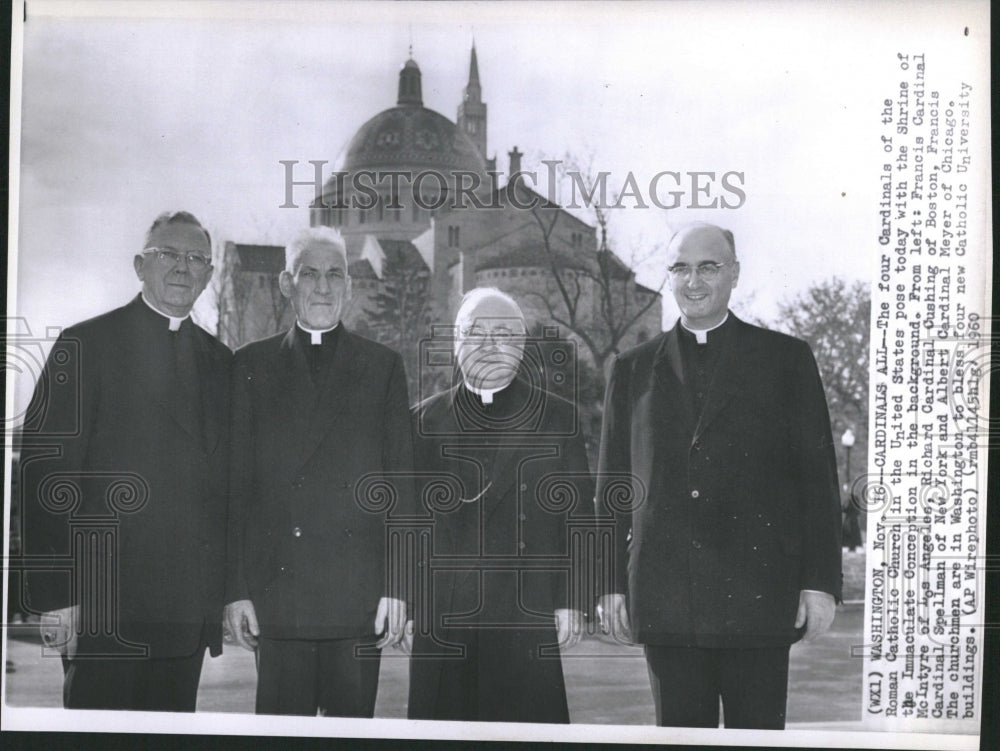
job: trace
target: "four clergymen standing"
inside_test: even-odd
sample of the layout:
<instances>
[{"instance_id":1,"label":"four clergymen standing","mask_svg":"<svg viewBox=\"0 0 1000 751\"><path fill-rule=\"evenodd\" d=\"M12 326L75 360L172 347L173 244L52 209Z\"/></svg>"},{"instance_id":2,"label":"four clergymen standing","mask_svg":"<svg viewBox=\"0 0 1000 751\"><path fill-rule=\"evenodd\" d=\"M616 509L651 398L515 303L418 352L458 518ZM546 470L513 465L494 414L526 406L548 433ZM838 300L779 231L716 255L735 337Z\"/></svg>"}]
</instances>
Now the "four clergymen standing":
<instances>
[{"instance_id":1,"label":"four clergymen standing","mask_svg":"<svg viewBox=\"0 0 1000 751\"><path fill-rule=\"evenodd\" d=\"M304 229L288 247L278 286L296 313L290 330L241 348L235 355L189 320L190 309L212 275L210 238L193 215L180 212L158 217L134 263L143 293L125 307L68 329L55 345L25 425L25 537L31 606L44 612L43 639L64 653L66 707L194 710L203 652L221 650L221 632L256 655L258 713L373 717L382 647L411 651L409 716L416 719L569 722L560 653L580 640L588 601L586 533L608 541L597 563L598 616L606 633L644 645L658 724L718 726L720 698L727 727L784 727L789 644L828 629L840 591L839 500L828 413L815 362L806 343L741 322L727 308L740 273L732 234L710 224L691 224L674 235L668 250L669 280L682 317L674 329L615 358L607 389L595 495L576 406L547 391L525 354L527 325L516 300L496 289L472 289L459 306L455 329L456 386L410 406L401 355L346 329L341 320L351 286L344 243L330 228ZM393 548L389 529L410 523L430 532L414 551ZM608 501L623 477L632 490L630 506ZM103 537L87 533L104 520Z\"/></svg>"}]
</instances>

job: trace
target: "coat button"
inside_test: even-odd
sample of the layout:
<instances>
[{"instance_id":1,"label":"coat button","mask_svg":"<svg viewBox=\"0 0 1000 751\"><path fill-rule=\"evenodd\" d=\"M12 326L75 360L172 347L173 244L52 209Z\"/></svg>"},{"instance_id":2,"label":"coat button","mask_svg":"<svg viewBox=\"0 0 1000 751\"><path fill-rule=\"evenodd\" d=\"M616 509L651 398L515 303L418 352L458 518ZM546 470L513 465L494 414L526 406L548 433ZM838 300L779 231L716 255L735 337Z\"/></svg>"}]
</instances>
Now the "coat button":
<instances>
[{"instance_id":1,"label":"coat button","mask_svg":"<svg viewBox=\"0 0 1000 751\"><path fill-rule=\"evenodd\" d=\"M296 538L300 538L302 535L302 530L300 527L297 527L293 528L292 533Z\"/></svg>"},{"instance_id":2,"label":"coat button","mask_svg":"<svg viewBox=\"0 0 1000 751\"><path fill-rule=\"evenodd\" d=\"M526 546L526 545L523 541L518 543L518 548L523 550Z\"/></svg>"},{"instance_id":3,"label":"coat button","mask_svg":"<svg viewBox=\"0 0 1000 751\"><path fill-rule=\"evenodd\" d=\"M692 547L696 549L700 549L702 546L700 542L694 539L691 543Z\"/></svg>"},{"instance_id":4,"label":"coat button","mask_svg":"<svg viewBox=\"0 0 1000 751\"><path fill-rule=\"evenodd\" d=\"M520 489L522 492L527 490L528 489L527 484L523 483L520 485Z\"/></svg>"},{"instance_id":5,"label":"coat button","mask_svg":"<svg viewBox=\"0 0 1000 751\"><path fill-rule=\"evenodd\" d=\"M695 499L699 498L700 494L700 492L696 489L691 491L691 496L694 500Z\"/></svg>"},{"instance_id":6,"label":"coat button","mask_svg":"<svg viewBox=\"0 0 1000 751\"><path fill-rule=\"evenodd\" d=\"M526 520L526 516L524 513L520 513L518 518L519 518L520 521L524 521Z\"/></svg>"}]
</instances>

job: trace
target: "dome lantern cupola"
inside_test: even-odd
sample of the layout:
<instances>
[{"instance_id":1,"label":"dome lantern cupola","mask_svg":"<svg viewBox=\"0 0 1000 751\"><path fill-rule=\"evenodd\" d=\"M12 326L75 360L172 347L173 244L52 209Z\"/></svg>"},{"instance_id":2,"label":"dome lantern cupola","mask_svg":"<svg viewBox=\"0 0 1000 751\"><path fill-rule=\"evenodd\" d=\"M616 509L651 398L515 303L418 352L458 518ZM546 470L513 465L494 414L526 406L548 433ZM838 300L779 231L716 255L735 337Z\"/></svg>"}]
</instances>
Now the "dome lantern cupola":
<instances>
[{"instance_id":1,"label":"dome lantern cupola","mask_svg":"<svg viewBox=\"0 0 1000 751\"><path fill-rule=\"evenodd\" d=\"M399 77L398 100L396 105L411 105L422 106L421 73L416 62L411 58L405 62L400 72Z\"/></svg>"}]
</instances>

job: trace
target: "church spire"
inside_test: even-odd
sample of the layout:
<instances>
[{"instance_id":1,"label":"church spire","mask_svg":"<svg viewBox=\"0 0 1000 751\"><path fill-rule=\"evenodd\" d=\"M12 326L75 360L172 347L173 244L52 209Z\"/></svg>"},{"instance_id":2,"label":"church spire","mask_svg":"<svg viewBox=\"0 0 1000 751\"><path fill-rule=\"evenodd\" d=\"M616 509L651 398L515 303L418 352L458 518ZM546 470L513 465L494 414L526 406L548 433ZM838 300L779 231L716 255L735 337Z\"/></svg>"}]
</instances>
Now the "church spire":
<instances>
[{"instance_id":1,"label":"church spire","mask_svg":"<svg viewBox=\"0 0 1000 751\"><path fill-rule=\"evenodd\" d=\"M458 107L457 118L458 127L472 140L485 160L487 149L487 106L482 100L482 90L479 77L478 62L475 42L473 41L470 54L469 73L469 79L463 94L463 100Z\"/></svg>"},{"instance_id":2,"label":"church spire","mask_svg":"<svg viewBox=\"0 0 1000 751\"><path fill-rule=\"evenodd\" d=\"M479 88L480 84L479 78L478 65L475 43L473 40L471 50L469 76L469 83L467 89L473 86Z\"/></svg>"}]
</instances>

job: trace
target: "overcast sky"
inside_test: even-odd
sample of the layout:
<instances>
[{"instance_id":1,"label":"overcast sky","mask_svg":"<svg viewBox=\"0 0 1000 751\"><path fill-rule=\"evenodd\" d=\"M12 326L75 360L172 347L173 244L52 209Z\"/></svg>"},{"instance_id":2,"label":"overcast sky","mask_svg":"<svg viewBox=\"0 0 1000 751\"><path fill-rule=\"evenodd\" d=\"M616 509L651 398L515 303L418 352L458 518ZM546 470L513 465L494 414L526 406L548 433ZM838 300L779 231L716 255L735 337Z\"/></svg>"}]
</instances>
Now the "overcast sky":
<instances>
[{"instance_id":1,"label":"overcast sky","mask_svg":"<svg viewBox=\"0 0 1000 751\"><path fill-rule=\"evenodd\" d=\"M484 98L489 107L489 150L506 169L508 152L515 144L534 161L543 156L592 155L594 170L610 172L613 187L633 172L645 194L650 176L664 170L744 173L745 203L737 210L622 209L613 216L615 247L624 257L662 245L675 226L692 219L717 222L734 229L742 262L740 290L761 317L773 317L776 303L833 274L869 281L877 247L881 101L895 95L897 50L927 51L929 88L984 53L989 27L975 24L984 5L922 4L899 4L836 3L474 4L227 3L99 4L98 10L132 17L80 17L84 4L31 3L24 31L16 311L36 335L124 304L139 288L130 262L152 217L165 209L190 209L222 240L282 243L309 219L306 209L278 209L284 198L282 160L328 159L332 165L350 137L368 118L395 104L397 76L411 42L423 75L424 104L453 120L467 78L470 43L475 37ZM655 262L640 270L642 282L658 287L662 266ZM677 314L665 303L665 324ZM301 205L307 203L309 189L298 190Z\"/></svg>"}]
</instances>

